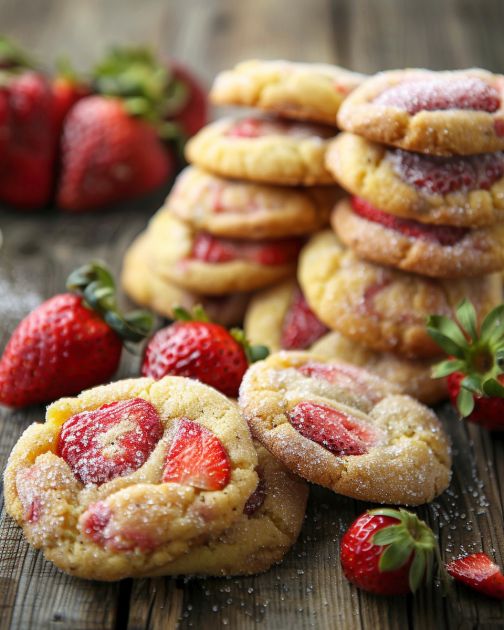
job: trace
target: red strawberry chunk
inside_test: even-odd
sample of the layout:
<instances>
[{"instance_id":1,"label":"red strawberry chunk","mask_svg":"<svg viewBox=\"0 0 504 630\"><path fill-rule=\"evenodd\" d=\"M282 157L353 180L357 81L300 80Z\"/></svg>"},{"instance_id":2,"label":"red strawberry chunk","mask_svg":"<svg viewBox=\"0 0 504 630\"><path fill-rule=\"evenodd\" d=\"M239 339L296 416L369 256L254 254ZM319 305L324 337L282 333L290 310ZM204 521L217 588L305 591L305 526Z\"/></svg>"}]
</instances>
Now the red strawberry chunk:
<instances>
[{"instance_id":1,"label":"red strawberry chunk","mask_svg":"<svg viewBox=\"0 0 504 630\"><path fill-rule=\"evenodd\" d=\"M163 434L163 428L157 410L146 400L139 398L129 400L113 402L102 406L94 410L81 412L68 419L63 425L58 439L57 452L68 464L77 478L83 483L101 484L119 476L130 474L143 465Z\"/></svg>"},{"instance_id":2,"label":"red strawberry chunk","mask_svg":"<svg viewBox=\"0 0 504 630\"><path fill-rule=\"evenodd\" d=\"M480 78L468 76L450 79L436 78L428 78L416 80L406 80L385 90L375 98L373 102L378 105L398 107L413 115L421 111L427 111L457 109L491 112L494 112L500 107L500 97L497 89Z\"/></svg>"},{"instance_id":3,"label":"red strawberry chunk","mask_svg":"<svg viewBox=\"0 0 504 630\"><path fill-rule=\"evenodd\" d=\"M306 349L326 333L328 329L317 317L308 304L300 289L296 288L289 308L283 320L281 335L281 347L288 350L297 349Z\"/></svg>"},{"instance_id":4,"label":"red strawberry chunk","mask_svg":"<svg viewBox=\"0 0 504 630\"><path fill-rule=\"evenodd\" d=\"M218 438L210 431L201 425L186 418L181 418L178 424L175 435L169 450L163 475L163 481L189 485L198 489L214 491L221 490L226 487L230 480L231 474L231 464L226 451Z\"/></svg>"},{"instance_id":5,"label":"red strawberry chunk","mask_svg":"<svg viewBox=\"0 0 504 630\"><path fill-rule=\"evenodd\" d=\"M396 173L406 182L431 194L445 195L456 191L467 192L473 190L489 190L493 184L504 176L504 152L500 152L467 156L460 156L444 157L423 155L397 149L389 151L387 159L391 162Z\"/></svg>"},{"instance_id":6,"label":"red strawberry chunk","mask_svg":"<svg viewBox=\"0 0 504 630\"><path fill-rule=\"evenodd\" d=\"M295 262L301 247L302 241L296 238L286 239L274 239L256 242L231 239L218 238L207 233L201 232L195 237L190 258L210 263L224 263L239 260L243 260L262 265L268 266L283 265Z\"/></svg>"},{"instance_id":7,"label":"red strawberry chunk","mask_svg":"<svg viewBox=\"0 0 504 630\"><path fill-rule=\"evenodd\" d=\"M250 496L245 504L243 512L249 517L253 516L260 508L263 504L265 500L266 496L266 483L264 478L260 470L257 471L259 478L258 484L254 492Z\"/></svg>"},{"instance_id":8,"label":"red strawberry chunk","mask_svg":"<svg viewBox=\"0 0 504 630\"><path fill-rule=\"evenodd\" d=\"M360 455L368 453L368 447L373 445L376 439L376 432L369 426L365 425L362 421L336 409L320 404L308 402L300 402L289 413L289 420L293 427L303 436L319 444L337 456Z\"/></svg>"},{"instance_id":9,"label":"red strawberry chunk","mask_svg":"<svg viewBox=\"0 0 504 630\"><path fill-rule=\"evenodd\" d=\"M250 118L245 118L236 122L228 132L227 135L232 137L247 138L256 138L264 135L267 131L267 127L265 127L265 121L261 120L261 119L249 117Z\"/></svg>"},{"instance_id":10,"label":"red strawberry chunk","mask_svg":"<svg viewBox=\"0 0 504 630\"><path fill-rule=\"evenodd\" d=\"M42 501L38 493L34 482L39 473L38 467L34 465L29 468L20 469L16 476L16 487L19 499L23 507L24 513L23 517L27 522L36 523L40 518L42 511Z\"/></svg>"},{"instance_id":11,"label":"red strawberry chunk","mask_svg":"<svg viewBox=\"0 0 504 630\"><path fill-rule=\"evenodd\" d=\"M468 232L467 228L448 226L441 226L425 224L412 220L400 218L389 214L378 209L359 197L352 197L352 208L354 212L363 218L369 221L381 224L387 228L401 233L410 238L419 238L425 240L436 242L443 246L453 246L463 238Z\"/></svg>"},{"instance_id":12,"label":"red strawberry chunk","mask_svg":"<svg viewBox=\"0 0 504 630\"><path fill-rule=\"evenodd\" d=\"M484 553L476 553L458 559L453 561L446 566L448 573L457 580L485 595L499 599L504 601L504 576L498 566Z\"/></svg>"}]
</instances>

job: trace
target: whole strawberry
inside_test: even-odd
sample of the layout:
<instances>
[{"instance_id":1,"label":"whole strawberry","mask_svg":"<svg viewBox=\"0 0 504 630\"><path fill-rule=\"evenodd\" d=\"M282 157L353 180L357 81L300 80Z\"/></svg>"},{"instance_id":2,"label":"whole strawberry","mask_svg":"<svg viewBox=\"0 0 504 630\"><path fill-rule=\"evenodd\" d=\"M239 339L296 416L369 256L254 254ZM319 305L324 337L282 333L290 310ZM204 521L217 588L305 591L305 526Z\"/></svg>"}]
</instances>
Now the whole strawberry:
<instances>
[{"instance_id":1,"label":"whole strawberry","mask_svg":"<svg viewBox=\"0 0 504 630\"><path fill-rule=\"evenodd\" d=\"M453 561L446 566L448 573L457 580L479 592L497 599L504 600L504 575L497 565L484 553L477 553L459 558Z\"/></svg>"},{"instance_id":2,"label":"whole strawberry","mask_svg":"<svg viewBox=\"0 0 504 630\"><path fill-rule=\"evenodd\" d=\"M90 87L84 79L78 75L67 60L59 60L56 75L52 80L52 89L54 101L54 124L59 133L61 133L65 117L71 109L78 101L91 93Z\"/></svg>"},{"instance_id":3,"label":"whole strawberry","mask_svg":"<svg viewBox=\"0 0 504 630\"><path fill-rule=\"evenodd\" d=\"M54 101L50 82L44 74L36 69L32 63L19 49L1 37L0 45L0 201L18 208L29 209L44 207L49 201L54 185L56 157L58 142L58 131L54 123Z\"/></svg>"},{"instance_id":4,"label":"whole strawberry","mask_svg":"<svg viewBox=\"0 0 504 630\"><path fill-rule=\"evenodd\" d=\"M143 312L135 312L122 317L116 307L114 282L108 271L100 265L94 263L80 268L70 275L67 286L73 292L57 295L43 303L22 320L13 333L0 360L0 403L15 407L51 401L62 396L74 394L82 390L109 380L117 369L122 351L122 340L138 341L147 334L152 323L150 316Z\"/></svg>"},{"instance_id":5,"label":"whole strawberry","mask_svg":"<svg viewBox=\"0 0 504 630\"><path fill-rule=\"evenodd\" d=\"M486 316L478 332L475 311L471 303L465 300L456 309L456 322L445 317L436 315L430 317L427 325L429 334L451 358L433 367L433 377L447 377L450 398L462 417L490 430L504 431L504 304L497 307Z\"/></svg>"},{"instance_id":6,"label":"whole strawberry","mask_svg":"<svg viewBox=\"0 0 504 630\"><path fill-rule=\"evenodd\" d=\"M177 308L175 313L179 321L157 332L147 345L141 371L143 376L159 379L167 375L177 375L196 379L215 388L230 397L237 397L239 387L250 362L264 358L269 353L264 346L251 347L246 341L243 332L237 329L230 331L217 324L208 321L202 309L196 308L193 316L183 309Z\"/></svg>"},{"instance_id":7,"label":"whole strawberry","mask_svg":"<svg viewBox=\"0 0 504 630\"><path fill-rule=\"evenodd\" d=\"M206 92L198 80L190 70L179 62L172 61L168 64L171 71L171 78L169 89L180 94L179 103L175 106L171 107L171 111L167 111L166 118L178 124L187 138L197 133L208 122L208 102Z\"/></svg>"},{"instance_id":8,"label":"whole strawberry","mask_svg":"<svg viewBox=\"0 0 504 630\"><path fill-rule=\"evenodd\" d=\"M380 508L366 512L357 518L346 531L341 541L340 557L343 570L347 579L363 590L382 595L404 595L415 592L422 584L431 582L434 560L441 569L437 542L431 529L414 514L403 509Z\"/></svg>"},{"instance_id":9,"label":"whole strawberry","mask_svg":"<svg viewBox=\"0 0 504 630\"><path fill-rule=\"evenodd\" d=\"M64 122L61 146L61 171L56 203L64 210L76 212L95 209L147 193L165 183L173 170L172 157L162 144L153 125L142 118L131 115L125 102L120 99L94 95L83 98L71 109Z\"/></svg>"}]
</instances>

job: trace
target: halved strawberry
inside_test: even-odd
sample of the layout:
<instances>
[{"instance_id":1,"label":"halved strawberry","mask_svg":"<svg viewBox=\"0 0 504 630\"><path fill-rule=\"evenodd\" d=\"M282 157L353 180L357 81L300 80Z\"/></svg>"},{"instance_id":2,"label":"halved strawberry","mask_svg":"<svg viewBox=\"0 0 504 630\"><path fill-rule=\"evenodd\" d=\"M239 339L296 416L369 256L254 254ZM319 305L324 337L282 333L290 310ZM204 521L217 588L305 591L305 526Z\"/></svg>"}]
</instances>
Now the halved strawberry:
<instances>
[{"instance_id":1,"label":"halved strawberry","mask_svg":"<svg viewBox=\"0 0 504 630\"><path fill-rule=\"evenodd\" d=\"M128 400L112 402L93 410L81 412L69 418L62 426L57 443L57 454L66 461L78 479L83 483L101 484L119 476L130 474L142 466L162 436L163 428L157 411L152 404L140 397Z\"/></svg>"},{"instance_id":2,"label":"halved strawberry","mask_svg":"<svg viewBox=\"0 0 504 630\"><path fill-rule=\"evenodd\" d=\"M493 309L483 321L478 333L475 309L469 301L463 300L457 308L455 322L444 316L434 315L429 318L427 328L430 335L450 357L433 368L433 376L438 378L447 377L450 398L462 416L490 430L504 430L504 303Z\"/></svg>"},{"instance_id":3,"label":"halved strawberry","mask_svg":"<svg viewBox=\"0 0 504 630\"><path fill-rule=\"evenodd\" d=\"M479 592L491 597L504 600L504 576L499 567L484 553L477 553L462 557L447 564L446 568L449 574L457 580Z\"/></svg>"},{"instance_id":4,"label":"halved strawberry","mask_svg":"<svg viewBox=\"0 0 504 630\"><path fill-rule=\"evenodd\" d=\"M367 453L369 447L376 441L376 435L373 429L351 415L325 405L305 401L297 404L288 414L290 423L303 436L319 444L337 456L361 455Z\"/></svg>"},{"instance_id":5,"label":"halved strawberry","mask_svg":"<svg viewBox=\"0 0 504 630\"><path fill-rule=\"evenodd\" d=\"M210 431L201 425L186 418L181 418L169 450L163 474L163 481L189 485L202 490L221 490L227 486L231 477L231 464L227 453L219 439Z\"/></svg>"}]
</instances>

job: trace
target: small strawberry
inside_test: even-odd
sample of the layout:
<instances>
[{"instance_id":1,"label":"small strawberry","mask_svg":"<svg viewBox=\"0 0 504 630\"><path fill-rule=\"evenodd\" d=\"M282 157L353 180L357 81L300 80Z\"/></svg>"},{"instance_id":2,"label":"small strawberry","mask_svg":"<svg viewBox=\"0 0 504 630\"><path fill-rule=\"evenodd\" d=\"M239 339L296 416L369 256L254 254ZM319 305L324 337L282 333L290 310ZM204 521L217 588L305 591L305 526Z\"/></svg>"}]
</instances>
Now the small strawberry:
<instances>
[{"instance_id":1,"label":"small strawberry","mask_svg":"<svg viewBox=\"0 0 504 630\"><path fill-rule=\"evenodd\" d=\"M64 122L61 146L61 171L56 203L64 210L78 212L94 209L145 194L165 183L173 170L172 157L163 145L154 126L149 122L131 114L127 103L120 99L96 95L83 98L68 113Z\"/></svg>"},{"instance_id":2,"label":"small strawberry","mask_svg":"<svg viewBox=\"0 0 504 630\"><path fill-rule=\"evenodd\" d=\"M488 429L500 431L504 429L504 304L493 309L484 320L478 334L475 310L471 303L464 299L456 309L456 322L444 316L435 315L430 317L427 324L428 333L450 357L433 368L433 377L447 377L450 399L463 417Z\"/></svg>"},{"instance_id":3,"label":"small strawberry","mask_svg":"<svg viewBox=\"0 0 504 630\"><path fill-rule=\"evenodd\" d=\"M163 434L163 428L157 411L152 404L141 398L107 403L96 409L79 413L69 418L62 426L57 443L57 454L65 460L81 483L101 484L119 476L130 474L136 470L145 462Z\"/></svg>"},{"instance_id":4,"label":"small strawberry","mask_svg":"<svg viewBox=\"0 0 504 630\"><path fill-rule=\"evenodd\" d=\"M308 348L327 332L328 328L319 320L306 301L301 290L297 287L294 292L289 308L283 320L281 334L281 347L288 350Z\"/></svg>"},{"instance_id":5,"label":"small strawberry","mask_svg":"<svg viewBox=\"0 0 504 630\"><path fill-rule=\"evenodd\" d=\"M265 358L269 351L263 346L250 346L244 336L243 331L236 329L229 331L225 327L209 322L202 308L195 308L193 317L185 309L175 308L175 313L179 321L157 332L147 345L141 370L142 375L158 379L168 375L177 375L196 379L213 387L231 397L236 397L244 374L248 368L249 362Z\"/></svg>"},{"instance_id":6,"label":"small strawberry","mask_svg":"<svg viewBox=\"0 0 504 630\"><path fill-rule=\"evenodd\" d=\"M504 575L496 564L484 553L477 553L462 557L447 564L446 568L449 574L457 580L481 593L494 598L504 600Z\"/></svg>"},{"instance_id":7,"label":"small strawberry","mask_svg":"<svg viewBox=\"0 0 504 630\"><path fill-rule=\"evenodd\" d=\"M104 267L94 263L79 268L69 276L67 286L72 293L60 294L44 302L21 321L13 333L0 360L0 403L15 407L50 401L110 380L118 366L122 349L122 340L139 341L148 333L152 324L152 317L147 313L138 311L122 316L117 310L114 280Z\"/></svg>"},{"instance_id":8,"label":"small strawberry","mask_svg":"<svg viewBox=\"0 0 504 630\"><path fill-rule=\"evenodd\" d=\"M52 89L54 101L54 125L60 134L65 117L78 100L90 94L90 87L75 71L67 60L63 59L58 62L56 75L52 81Z\"/></svg>"},{"instance_id":9,"label":"small strawberry","mask_svg":"<svg viewBox=\"0 0 504 630\"><path fill-rule=\"evenodd\" d=\"M341 565L348 580L363 590L382 595L404 595L415 592L421 584L431 583L433 565L436 560L442 578L445 578L440 560L439 548L432 530L414 514L403 509L379 508L365 512L354 521L342 537L340 553Z\"/></svg>"},{"instance_id":10,"label":"small strawberry","mask_svg":"<svg viewBox=\"0 0 504 630\"><path fill-rule=\"evenodd\" d=\"M376 440L376 435L372 428L349 414L319 403L305 401L297 404L288 414L290 423L303 436L317 443L337 456L361 455L367 453L369 448Z\"/></svg>"},{"instance_id":11,"label":"small strawberry","mask_svg":"<svg viewBox=\"0 0 504 630\"><path fill-rule=\"evenodd\" d=\"M182 418L179 422L168 453L163 474L163 481L190 485L201 490L222 490L229 483L231 475L231 465L226 451L218 438L209 430L203 426L186 418Z\"/></svg>"}]
</instances>

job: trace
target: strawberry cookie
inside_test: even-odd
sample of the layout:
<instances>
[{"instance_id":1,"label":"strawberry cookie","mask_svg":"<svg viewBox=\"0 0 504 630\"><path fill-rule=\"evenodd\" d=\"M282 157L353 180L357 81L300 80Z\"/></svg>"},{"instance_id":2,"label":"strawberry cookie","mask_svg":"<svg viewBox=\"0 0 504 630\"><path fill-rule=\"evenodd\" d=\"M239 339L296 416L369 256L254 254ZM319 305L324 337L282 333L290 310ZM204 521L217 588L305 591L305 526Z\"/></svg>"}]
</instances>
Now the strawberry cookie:
<instances>
[{"instance_id":1,"label":"strawberry cookie","mask_svg":"<svg viewBox=\"0 0 504 630\"><path fill-rule=\"evenodd\" d=\"M190 311L196 305L201 305L212 321L227 326L242 323L250 297L248 293L235 293L224 296L205 296L192 293L184 290L155 273L149 264L150 245L148 236L144 233L139 236L130 246L124 257L121 280L122 286L126 294L136 303L149 308L161 316L174 319L174 307L182 307Z\"/></svg>"},{"instance_id":2,"label":"strawberry cookie","mask_svg":"<svg viewBox=\"0 0 504 630\"><path fill-rule=\"evenodd\" d=\"M376 352L350 339L335 331L331 331L323 336L310 347L310 351L315 355L329 359L341 361L363 368L376 375L400 387L401 391L427 405L433 405L447 398L448 394L446 379L431 378L431 369L437 360L425 359L410 359L387 352Z\"/></svg>"},{"instance_id":3,"label":"strawberry cookie","mask_svg":"<svg viewBox=\"0 0 504 630\"><path fill-rule=\"evenodd\" d=\"M214 236L207 232L193 230L189 225L181 221L168 211L161 211L152 219L148 229L148 235L151 248L150 260L153 270L162 277L189 291L211 295L223 295L238 291L251 291L274 283L294 273L302 241L298 238L276 239L253 241L223 238Z\"/></svg>"},{"instance_id":4,"label":"strawberry cookie","mask_svg":"<svg viewBox=\"0 0 504 630\"><path fill-rule=\"evenodd\" d=\"M315 235L302 251L298 273L301 287L309 304L317 315L326 325L353 340L377 351L392 352L415 358L436 357L439 353L439 348L429 336L426 329L427 317L433 313L451 316L458 303L465 297L472 301L478 314L479 322L495 306L501 302L502 281L499 274L487 275L472 279L436 280L362 261L329 230Z\"/></svg>"},{"instance_id":5,"label":"strawberry cookie","mask_svg":"<svg viewBox=\"0 0 504 630\"><path fill-rule=\"evenodd\" d=\"M379 208L385 208L391 214L425 223L466 227L478 227L504 221L504 152L487 153L482 155L441 157L414 153L371 142L359 136L349 133L341 133L330 145L326 158L327 166L346 190L364 199Z\"/></svg>"},{"instance_id":6,"label":"strawberry cookie","mask_svg":"<svg viewBox=\"0 0 504 630\"><path fill-rule=\"evenodd\" d=\"M339 202L334 210L331 221L333 228L343 243L349 247L360 257L373 262L436 278L461 278L481 275L498 271L504 269L504 223L474 229L459 227L424 224L414 220L396 217L373 206L362 198L354 197Z\"/></svg>"},{"instance_id":7,"label":"strawberry cookie","mask_svg":"<svg viewBox=\"0 0 504 630\"><path fill-rule=\"evenodd\" d=\"M250 117L246 118L225 118L210 124L188 141L185 152L187 160L199 167L220 176L272 184L312 186L320 184L335 184L334 179L325 166L325 154L329 139L335 135L336 129L327 126L271 118Z\"/></svg>"},{"instance_id":8,"label":"strawberry cookie","mask_svg":"<svg viewBox=\"0 0 504 630\"><path fill-rule=\"evenodd\" d=\"M336 125L336 115L344 99L353 90L365 80L365 75L352 72L334 65L298 63L280 60L251 60L240 63L231 70L220 73L216 78L210 93L210 98L215 105L233 105L255 107L288 118L312 121L332 125Z\"/></svg>"},{"instance_id":9,"label":"strawberry cookie","mask_svg":"<svg viewBox=\"0 0 504 630\"><path fill-rule=\"evenodd\" d=\"M274 564L280 562L297 538L303 522L308 494L308 485L301 479L293 474L256 441L255 445L258 458L257 472L259 477L258 485L247 501L240 517L227 531L202 545L196 547L159 570L159 575L178 575L183 574L212 576L235 575L249 575L264 572Z\"/></svg>"},{"instance_id":10,"label":"strawberry cookie","mask_svg":"<svg viewBox=\"0 0 504 630\"><path fill-rule=\"evenodd\" d=\"M338 113L338 125L343 129L361 135L370 140L396 146L407 150L436 155L470 155L504 150L504 77L479 69L437 72L421 69L408 69L382 72L363 82L344 102Z\"/></svg>"},{"instance_id":11,"label":"strawberry cookie","mask_svg":"<svg viewBox=\"0 0 504 630\"><path fill-rule=\"evenodd\" d=\"M305 352L280 352L250 367L241 386L239 403L255 437L276 457L293 472L344 495L363 500L382 503L419 505L432 500L449 485L451 460L448 440L438 420L433 412L408 396L399 395L397 387L359 368L346 364L329 361Z\"/></svg>"},{"instance_id":12,"label":"strawberry cookie","mask_svg":"<svg viewBox=\"0 0 504 630\"><path fill-rule=\"evenodd\" d=\"M339 360L364 368L376 375L398 385L403 392L426 404L434 404L447 397L446 382L442 379L432 379L430 373L434 361L409 359L388 353L374 351L334 331L330 332L309 307L298 285L290 279L279 285L262 291L252 298L246 313L244 325L246 336L252 343L266 345L271 351L308 349L314 354L328 359Z\"/></svg>"},{"instance_id":13,"label":"strawberry cookie","mask_svg":"<svg viewBox=\"0 0 504 630\"><path fill-rule=\"evenodd\" d=\"M166 202L166 207L175 215L196 229L227 238L258 239L304 235L317 231L328 224L330 213L335 203L341 196L341 189L332 186L305 188L280 187L228 180L217 177L195 167L188 167L182 172Z\"/></svg>"},{"instance_id":14,"label":"strawberry cookie","mask_svg":"<svg viewBox=\"0 0 504 630\"><path fill-rule=\"evenodd\" d=\"M188 551L191 547L223 532L237 520L258 483L256 454L246 425L234 404L211 388L192 380L179 377L166 377L156 382L147 378L125 380L85 391L76 398L61 399L48 407L45 424L32 424L23 434L11 453L5 474L6 510L22 527L29 542L61 569L71 574L90 579L113 580L130 576L158 574L160 568Z\"/></svg>"}]
</instances>

